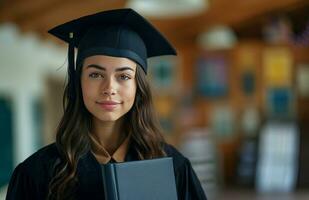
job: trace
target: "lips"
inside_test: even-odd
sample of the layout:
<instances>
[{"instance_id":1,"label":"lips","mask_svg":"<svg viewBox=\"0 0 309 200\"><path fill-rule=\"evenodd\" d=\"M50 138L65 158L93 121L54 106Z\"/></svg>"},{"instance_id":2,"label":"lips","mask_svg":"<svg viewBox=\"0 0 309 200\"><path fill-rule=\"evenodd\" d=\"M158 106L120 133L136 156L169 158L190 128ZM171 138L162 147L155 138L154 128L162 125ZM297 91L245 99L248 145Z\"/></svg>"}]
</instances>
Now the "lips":
<instances>
[{"instance_id":1,"label":"lips","mask_svg":"<svg viewBox=\"0 0 309 200\"><path fill-rule=\"evenodd\" d=\"M106 105L116 105L121 103L114 101L101 101L96 103L99 103L97 104Z\"/></svg>"},{"instance_id":2,"label":"lips","mask_svg":"<svg viewBox=\"0 0 309 200\"><path fill-rule=\"evenodd\" d=\"M101 101L96 103L102 108L109 111L114 110L120 103L121 102L111 101Z\"/></svg>"}]
</instances>

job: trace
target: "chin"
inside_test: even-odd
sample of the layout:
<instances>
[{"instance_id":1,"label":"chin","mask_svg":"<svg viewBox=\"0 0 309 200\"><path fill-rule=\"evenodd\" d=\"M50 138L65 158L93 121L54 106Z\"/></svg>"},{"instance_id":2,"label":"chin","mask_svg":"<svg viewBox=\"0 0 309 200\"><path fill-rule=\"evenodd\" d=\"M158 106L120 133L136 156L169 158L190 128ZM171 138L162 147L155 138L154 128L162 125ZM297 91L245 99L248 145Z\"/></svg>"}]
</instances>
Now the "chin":
<instances>
[{"instance_id":1,"label":"chin","mask_svg":"<svg viewBox=\"0 0 309 200\"><path fill-rule=\"evenodd\" d=\"M103 112L105 113L99 112L92 112L93 117L95 117L98 121L105 122L114 122L120 119L125 116L128 111L126 112Z\"/></svg>"},{"instance_id":2,"label":"chin","mask_svg":"<svg viewBox=\"0 0 309 200\"><path fill-rule=\"evenodd\" d=\"M98 115L94 115L95 119L96 117L98 121L105 122L114 122L120 119L123 115L115 115L115 113L103 113L105 114Z\"/></svg>"},{"instance_id":3,"label":"chin","mask_svg":"<svg viewBox=\"0 0 309 200\"><path fill-rule=\"evenodd\" d=\"M113 122L118 120L120 118L114 117L101 117L96 119L100 120L98 121L105 122Z\"/></svg>"}]
</instances>

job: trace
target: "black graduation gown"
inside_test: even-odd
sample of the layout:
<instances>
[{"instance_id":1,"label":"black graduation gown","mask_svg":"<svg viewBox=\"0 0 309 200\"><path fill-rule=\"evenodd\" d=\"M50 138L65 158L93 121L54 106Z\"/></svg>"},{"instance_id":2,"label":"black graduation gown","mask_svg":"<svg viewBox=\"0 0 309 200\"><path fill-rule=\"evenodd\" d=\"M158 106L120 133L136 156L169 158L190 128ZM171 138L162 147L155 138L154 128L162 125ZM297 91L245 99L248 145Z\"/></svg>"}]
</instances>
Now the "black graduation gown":
<instances>
[{"instance_id":1,"label":"black graduation gown","mask_svg":"<svg viewBox=\"0 0 309 200\"><path fill-rule=\"evenodd\" d=\"M54 143L41 149L28 158L17 166L14 171L9 184L6 200L41 200L45 199L48 192L48 184L53 174L53 166L55 166L56 161L59 160L59 155ZM206 200L206 197L198 179L188 159L186 158L171 145L165 144L165 150L168 156L173 158L174 169L177 187L178 199L181 200ZM89 152L81 158L78 164L77 171L79 183L75 194L77 199L81 199L104 200L103 184L100 165L97 161L92 153ZM131 148L130 148L125 158L125 161L129 161L138 160L136 152Z\"/></svg>"}]
</instances>

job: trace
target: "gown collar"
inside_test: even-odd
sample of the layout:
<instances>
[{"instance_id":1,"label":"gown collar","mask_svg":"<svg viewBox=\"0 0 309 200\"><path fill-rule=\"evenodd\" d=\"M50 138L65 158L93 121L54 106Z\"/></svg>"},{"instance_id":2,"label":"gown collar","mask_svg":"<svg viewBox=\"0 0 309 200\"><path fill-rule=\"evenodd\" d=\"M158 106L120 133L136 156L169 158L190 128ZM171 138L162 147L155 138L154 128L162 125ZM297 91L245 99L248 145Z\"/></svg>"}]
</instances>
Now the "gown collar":
<instances>
[{"instance_id":1,"label":"gown collar","mask_svg":"<svg viewBox=\"0 0 309 200\"><path fill-rule=\"evenodd\" d=\"M109 162L124 162L128 151L130 140L130 135L128 135L122 143L116 150L112 155L109 154L102 144L100 144L100 143L95 136L89 133L90 140L91 144L91 151L94 156L96 159L100 164L106 164Z\"/></svg>"}]
</instances>

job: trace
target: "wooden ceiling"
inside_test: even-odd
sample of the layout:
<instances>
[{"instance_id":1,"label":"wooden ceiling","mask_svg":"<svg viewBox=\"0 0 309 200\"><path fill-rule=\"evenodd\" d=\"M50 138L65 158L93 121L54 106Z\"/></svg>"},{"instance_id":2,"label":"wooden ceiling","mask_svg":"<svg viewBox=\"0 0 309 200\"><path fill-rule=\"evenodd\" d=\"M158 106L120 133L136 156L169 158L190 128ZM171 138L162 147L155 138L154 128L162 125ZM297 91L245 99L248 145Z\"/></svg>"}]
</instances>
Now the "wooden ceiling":
<instances>
[{"instance_id":1,"label":"wooden ceiling","mask_svg":"<svg viewBox=\"0 0 309 200\"><path fill-rule=\"evenodd\" d=\"M150 19L152 23L164 33L171 41L190 41L196 37L199 32L203 31L212 25L219 24L226 24L231 26L236 29L240 29L251 24L266 16L274 13L294 11L297 12L297 9L308 7L309 1L307 0L219 0L210 0L208 9L203 13L197 16L189 17L162 19ZM0 3L0 22L12 22L18 25L22 31L33 31L38 32L42 37L47 37L47 30L57 25L81 16L94 13L99 11L124 7L127 1L123 0L38 0L2 0Z\"/></svg>"}]
</instances>

